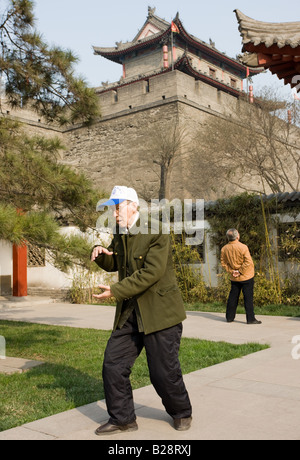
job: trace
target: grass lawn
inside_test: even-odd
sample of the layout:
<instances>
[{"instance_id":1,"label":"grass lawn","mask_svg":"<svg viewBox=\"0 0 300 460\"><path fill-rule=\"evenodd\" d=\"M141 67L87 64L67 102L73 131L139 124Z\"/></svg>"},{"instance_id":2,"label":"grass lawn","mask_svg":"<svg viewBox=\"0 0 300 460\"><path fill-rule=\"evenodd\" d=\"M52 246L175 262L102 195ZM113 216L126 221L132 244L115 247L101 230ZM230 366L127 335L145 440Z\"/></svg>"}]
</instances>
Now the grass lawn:
<instances>
[{"instance_id":1,"label":"grass lawn","mask_svg":"<svg viewBox=\"0 0 300 460\"><path fill-rule=\"evenodd\" d=\"M16 357L39 360L46 363L21 374L15 374L8 376L0 375L0 431L102 399L104 399L103 387L101 374L103 355L110 332L88 329L54 326L8 321L0 321L0 334L6 338L6 355ZM184 374L225 361L240 357L263 349L268 347L257 344L234 345L222 342L212 342L193 339L183 338L180 353L182 368ZM144 351L135 363L131 377L132 385L134 389L150 384L145 354Z\"/></svg>"},{"instance_id":2,"label":"grass lawn","mask_svg":"<svg viewBox=\"0 0 300 460\"><path fill-rule=\"evenodd\" d=\"M300 317L300 305L266 305L262 306L255 306L255 314L259 315L278 316L296 317ZM193 303L186 303L185 307L187 311L217 312L225 314L226 310L226 305L220 302L210 303L205 304L198 302ZM237 311L237 313L245 314L244 307L239 305Z\"/></svg>"}]
</instances>

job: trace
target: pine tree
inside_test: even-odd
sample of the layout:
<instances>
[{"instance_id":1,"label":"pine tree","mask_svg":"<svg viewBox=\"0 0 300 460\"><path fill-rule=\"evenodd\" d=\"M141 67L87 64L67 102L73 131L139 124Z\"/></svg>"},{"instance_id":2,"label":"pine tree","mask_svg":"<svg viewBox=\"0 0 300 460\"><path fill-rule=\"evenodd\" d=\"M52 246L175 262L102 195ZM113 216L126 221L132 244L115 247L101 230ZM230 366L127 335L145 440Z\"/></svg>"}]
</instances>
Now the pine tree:
<instances>
[{"instance_id":1,"label":"pine tree","mask_svg":"<svg viewBox=\"0 0 300 460\"><path fill-rule=\"evenodd\" d=\"M94 189L88 178L60 162L60 151L64 148L59 139L27 135L26 126L12 119L5 113L0 113L0 238L15 244L30 244L45 248L51 255L54 264L61 269L65 270L77 263L88 266L90 247L85 237L78 235L66 237L60 231L61 225L66 223L74 225L84 231L95 226L97 216L95 211L97 202L102 195L99 191ZM33 2L28 0L7 0L7 11L0 12L0 38L2 49L0 60L0 70L5 82L6 98L12 107L28 106L43 116L49 122L61 124L75 122L90 123L99 113L97 98L93 90L87 87L84 82L74 76L73 65L76 61L72 53L58 48L49 48L34 29Z\"/></svg>"},{"instance_id":2,"label":"pine tree","mask_svg":"<svg viewBox=\"0 0 300 460\"><path fill-rule=\"evenodd\" d=\"M65 223L74 225L84 232L89 229L93 229L97 220L96 205L102 195L100 191L94 189L92 184L86 176L78 173L59 161L59 152L63 147L57 138L47 139L37 136L27 136L21 124L4 116L0 121L0 238L15 244L23 244L28 242L33 245L45 248L52 254L54 265L64 270L77 263L89 266L89 245L85 237L74 236L68 237L62 235L59 230Z\"/></svg>"},{"instance_id":3,"label":"pine tree","mask_svg":"<svg viewBox=\"0 0 300 460\"><path fill-rule=\"evenodd\" d=\"M29 0L6 0L7 10L0 12L0 39L2 51L0 57L0 70L5 82L8 101L12 107L29 105L36 110L48 120L58 122L62 124L78 121L88 123L100 114L97 98L94 91L86 85L82 79L75 77L73 67L77 59L71 51L65 51L58 47L49 47L43 40L41 35L34 28L35 20L33 10L33 2Z\"/></svg>"}]
</instances>

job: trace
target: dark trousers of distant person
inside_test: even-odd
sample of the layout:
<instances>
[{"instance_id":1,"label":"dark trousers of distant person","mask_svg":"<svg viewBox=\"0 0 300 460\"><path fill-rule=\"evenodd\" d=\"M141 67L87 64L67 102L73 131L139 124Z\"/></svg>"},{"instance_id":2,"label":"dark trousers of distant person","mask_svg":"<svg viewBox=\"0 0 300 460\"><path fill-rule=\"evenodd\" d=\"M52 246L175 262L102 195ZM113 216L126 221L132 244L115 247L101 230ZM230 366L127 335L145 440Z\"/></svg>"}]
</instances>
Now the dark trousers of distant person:
<instances>
[{"instance_id":1,"label":"dark trousers of distant person","mask_svg":"<svg viewBox=\"0 0 300 460\"><path fill-rule=\"evenodd\" d=\"M188 394L183 381L178 357L178 353L182 331L182 324L157 332L147 335L139 332L135 310L121 329L117 329L111 336L106 349L103 366L103 378L107 409L110 416L109 422L114 425L126 425L133 422L136 418L133 399L133 395L130 380L131 368L142 350L145 346L151 381L158 395L162 398L162 402L170 416L174 418L186 418L191 416L191 406Z\"/></svg>"},{"instance_id":2,"label":"dark trousers of distant person","mask_svg":"<svg viewBox=\"0 0 300 460\"><path fill-rule=\"evenodd\" d=\"M228 298L226 314L226 318L228 322L234 321L238 304L241 291L243 292L244 300L244 305L246 313L247 322L251 322L255 320L253 300L254 284L254 278L244 281L231 281L231 290Z\"/></svg>"}]
</instances>

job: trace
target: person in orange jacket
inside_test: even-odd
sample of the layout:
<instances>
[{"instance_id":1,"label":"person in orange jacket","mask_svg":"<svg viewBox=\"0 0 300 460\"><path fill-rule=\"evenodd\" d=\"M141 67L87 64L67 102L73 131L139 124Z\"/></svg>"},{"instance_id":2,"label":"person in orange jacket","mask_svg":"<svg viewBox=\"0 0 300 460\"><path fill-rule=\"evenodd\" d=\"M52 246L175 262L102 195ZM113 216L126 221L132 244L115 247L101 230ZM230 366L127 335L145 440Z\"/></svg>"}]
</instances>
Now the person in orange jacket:
<instances>
[{"instance_id":1,"label":"person in orange jacket","mask_svg":"<svg viewBox=\"0 0 300 460\"><path fill-rule=\"evenodd\" d=\"M241 291L243 291L244 299L244 304L246 312L247 324L260 324L262 323L255 318L253 302L254 282L254 265L248 246L240 242L240 235L238 230L231 228L226 232L228 243L221 249L221 266L230 274L231 284L231 289L227 303L226 316L227 322L233 322L235 318L236 312Z\"/></svg>"}]
</instances>

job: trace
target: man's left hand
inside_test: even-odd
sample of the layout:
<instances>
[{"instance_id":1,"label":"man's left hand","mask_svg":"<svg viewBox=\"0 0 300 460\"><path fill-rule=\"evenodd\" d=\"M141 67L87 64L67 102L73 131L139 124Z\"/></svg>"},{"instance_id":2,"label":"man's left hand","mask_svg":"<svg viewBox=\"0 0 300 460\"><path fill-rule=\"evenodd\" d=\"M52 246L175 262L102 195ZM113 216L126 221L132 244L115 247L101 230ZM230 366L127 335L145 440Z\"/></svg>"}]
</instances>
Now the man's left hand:
<instances>
[{"instance_id":1,"label":"man's left hand","mask_svg":"<svg viewBox=\"0 0 300 460\"><path fill-rule=\"evenodd\" d=\"M97 286L104 291L100 294L93 294L93 298L94 297L98 299L107 299L112 297L113 295L111 291L110 286L102 285Z\"/></svg>"}]
</instances>

